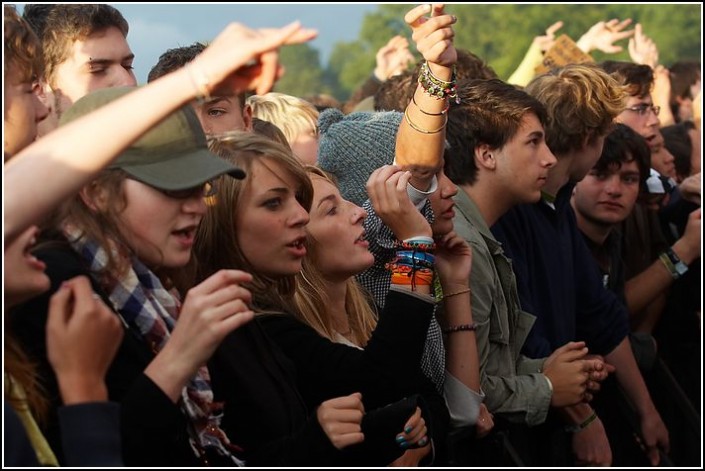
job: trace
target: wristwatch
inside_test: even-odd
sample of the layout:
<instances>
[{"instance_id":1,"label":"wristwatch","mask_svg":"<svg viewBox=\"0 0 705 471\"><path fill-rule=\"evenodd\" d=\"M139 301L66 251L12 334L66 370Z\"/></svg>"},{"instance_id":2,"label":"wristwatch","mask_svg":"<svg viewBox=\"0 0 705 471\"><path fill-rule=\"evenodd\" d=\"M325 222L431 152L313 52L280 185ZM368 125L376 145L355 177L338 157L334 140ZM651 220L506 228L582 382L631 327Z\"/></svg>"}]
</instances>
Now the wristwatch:
<instances>
[{"instance_id":1,"label":"wristwatch","mask_svg":"<svg viewBox=\"0 0 705 471\"><path fill-rule=\"evenodd\" d=\"M660 255L659 257L666 267L670 272L674 280L679 278L685 274L688 270L688 266L683 262L673 250L672 248L668 248L665 252Z\"/></svg>"}]
</instances>

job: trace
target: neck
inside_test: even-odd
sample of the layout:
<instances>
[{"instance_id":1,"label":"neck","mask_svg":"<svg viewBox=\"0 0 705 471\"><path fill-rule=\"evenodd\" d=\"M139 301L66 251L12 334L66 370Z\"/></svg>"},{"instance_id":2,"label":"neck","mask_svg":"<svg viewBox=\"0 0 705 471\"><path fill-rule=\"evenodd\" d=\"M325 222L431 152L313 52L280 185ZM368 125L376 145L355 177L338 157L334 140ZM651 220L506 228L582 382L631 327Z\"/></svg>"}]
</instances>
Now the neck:
<instances>
[{"instance_id":1,"label":"neck","mask_svg":"<svg viewBox=\"0 0 705 471\"><path fill-rule=\"evenodd\" d=\"M561 188L567 184L570 178L571 164L573 160L572 156L565 155L563 156L556 156L558 160L555 166L549 171L546 183L543 189L544 192L554 197L556 196Z\"/></svg>"},{"instance_id":2,"label":"neck","mask_svg":"<svg viewBox=\"0 0 705 471\"><path fill-rule=\"evenodd\" d=\"M578 227L583 234L594 243L600 246L602 246L614 227L612 224L606 224L586 218L585 216L578 211L577 211L573 205L574 212L576 216Z\"/></svg>"},{"instance_id":3,"label":"neck","mask_svg":"<svg viewBox=\"0 0 705 471\"><path fill-rule=\"evenodd\" d=\"M350 326L346 309L345 303L347 291L347 285L346 281L331 281L325 280L325 288L328 298L328 302L326 308L326 314L331 319L333 328L340 334L345 336L350 333Z\"/></svg>"},{"instance_id":4,"label":"neck","mask_svg":"<svg viewBox=\"0 0 705 471\"><path fill-rule=\"evenodd\" d=\"M483 180L479 178L473 185L466 184L459 186L473 201L476 205L488 227L490 227L516 203L511 200L510 193L506 192L505 189L493 184L494 182L490 179Z\"/></svg>"}]
</instances>

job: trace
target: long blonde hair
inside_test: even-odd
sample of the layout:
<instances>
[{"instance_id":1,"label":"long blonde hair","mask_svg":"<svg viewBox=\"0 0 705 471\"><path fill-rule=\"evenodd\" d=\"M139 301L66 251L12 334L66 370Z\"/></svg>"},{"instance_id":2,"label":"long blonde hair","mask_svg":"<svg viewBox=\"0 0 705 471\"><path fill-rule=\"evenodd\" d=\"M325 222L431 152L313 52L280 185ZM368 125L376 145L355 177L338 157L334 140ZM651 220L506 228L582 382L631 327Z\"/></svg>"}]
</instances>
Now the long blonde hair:
<instances>
[{"instance_id":1,"label":"long blonde hair","mask_svg":"<svg viewBox=\"0 0 705 471\"><path fill-rule=\"evenodd\" d=\"M296 277L296 288L293 300L294 308L292 310L299 319L313 328L321 335L335 341L336 331L332 322L332 318L328 313L328 306L332 305L329 294L325 289L326 284L317 264L317 241L309 234L307 238L307 255L303 262L302 269ZM373 307L372 298L354 278L350 277L346 282L345 308L350 328L350 334L346 336L355 344L362 347L366 345L377 322L377 314ZM313 166L306 166L306 171L310 174L323 178L335 185L333 178L323 170Z\"/></svg>"}]
</instances>

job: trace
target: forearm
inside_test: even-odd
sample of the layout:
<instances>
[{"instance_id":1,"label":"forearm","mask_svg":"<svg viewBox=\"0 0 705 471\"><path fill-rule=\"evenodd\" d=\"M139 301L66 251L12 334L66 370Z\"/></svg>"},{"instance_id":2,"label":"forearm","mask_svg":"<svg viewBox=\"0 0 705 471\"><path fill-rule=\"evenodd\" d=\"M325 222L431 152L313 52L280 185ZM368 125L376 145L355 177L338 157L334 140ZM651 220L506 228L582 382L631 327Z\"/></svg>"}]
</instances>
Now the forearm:
<instances>
[{"instance_id":1,"label":"forearm","mask_svg":"<svg viewBox=\"0 0 705 471\"><path fill-rule=\"evenodd\" d=\"M172 112L195 96L196 90L188 75L188 71L184 69L168 75L121 98L88 115L68 124L40 139L19 153L5 165L5 243L9 242L28 226L40 222L56 205L76 192L98 172L112 161L126 148ZM42 191L25 191L37 182L41 182ZM117 119L123 124L114 126Z\"/></svg>"},{"instance_id":2,"label":"forearm","mask_svg":"<svg viewBox=\"0 0 705 471\"><path fill-rule=\"evenodd\" d=\"M642 416L654 410L654 406L636 362L627 336L621 343L605 356L606 361L616 367L615 375L619 384L636 409L640 416Z\"/></svg>"},{"instance_id":3,"label":"forearm","mask_svg":"<svg viewBox=\"0 0 705 471\"><path fill-rule=\"evenodd\" d=\"M452 330L461 326L474 326L472 313L469 287L459 287L454 291L443 291L449 294L456 292L461 294L444 297L443 303L444 307L443 324L446 329L450 329L445 343L446 351L446 370L467 387L476 392L480 392L479 360L475 330ZM469 290L463 294L462 290Z\"/></svg>"},{"instance_id":4,"label":"forearm","mask_svg":"<svg viewBox=\"0 0 705 471\"><path fill-rule=\"evenodd\" d=\"M654 263L645 270L625 283L625 296L629 313L632 319L643 310L658 297L664 293L673 282L673 277L665 266L662 261L657 259Z\"/></svg>"},{"instance_id":5,"label":"forearm","mask_svg":"<svg viewBox=\"0 0 705 471\"><path fill-rule=\"evenodd\" d=\"M625 285L625 295L630 315L640 312L653 302L656 298L664 294L674 281L673 275L670 270L663 261L659 258L652 263L648 268L638 275L627 281ZM674 243L672 250L681 261L689 266L699 255L699 247L692 247L688 240L685 236Z\"/></svg>"},{"instance_id":6,"label":"forearm","mask_svg":"<svg viewBox=\"0 0 705 471\"><path fill-rule=\"evenodd\" d=\"M395 162L403 168L413 172L411 183L420 190L427 190L430 185L433 176L440 166L444 151L445 139L445 125L447 121L447 115L444 111L448 105L448 99L439 99L430 95L424 91L423 87L419 84L414 94L414 99L408 104L397 136L395 154ZM452 77L452 68L433 64L428 65L434 76L441 80L450 82Z\"/></svg>"},{"instance_id":7,"label":"forearm","mask_svg":"<svg viewBox=\"0 0 705 471\"><path fill-rule=\"evenodd\" d=\"M541 63L543 56L539 45L535 43L532 43L521 63L507 80L507 83L520 86L526 86L534 76L536 67Z\"/></svg>"}]
</instances>

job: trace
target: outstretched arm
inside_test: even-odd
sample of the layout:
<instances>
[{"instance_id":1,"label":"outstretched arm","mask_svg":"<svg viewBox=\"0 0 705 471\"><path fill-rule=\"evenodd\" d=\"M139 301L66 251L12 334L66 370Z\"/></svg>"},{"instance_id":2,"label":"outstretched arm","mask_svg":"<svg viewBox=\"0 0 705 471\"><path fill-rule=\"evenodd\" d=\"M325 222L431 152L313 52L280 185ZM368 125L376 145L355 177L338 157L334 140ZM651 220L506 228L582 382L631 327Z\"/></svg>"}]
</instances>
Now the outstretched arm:
<instances>
[{"instance_id":1,"label":"outstretched arm","mask_svg":"<svg viewBox=\"0 0 705 471\"><path fill-rule=\"evenodd\" d=\"M283 45L305 42L315 36L315 31L303 29L297 22L279 29L253 30L238 24L229 25L192 64L165 76L92 113L65 126L30 145L9 161L5 167L5 244L9 243L28 226L39 222L56 206L79 189L126 148L175 110L195 98L206 96L220 87L227 86L237 93L252 89L264 94L270 88L280 71L277 61L277 48ZM40 182L42 191L27 191L36 187ZM119 121L122 126L114 126Z\"/></svg>"}]
</instances>

